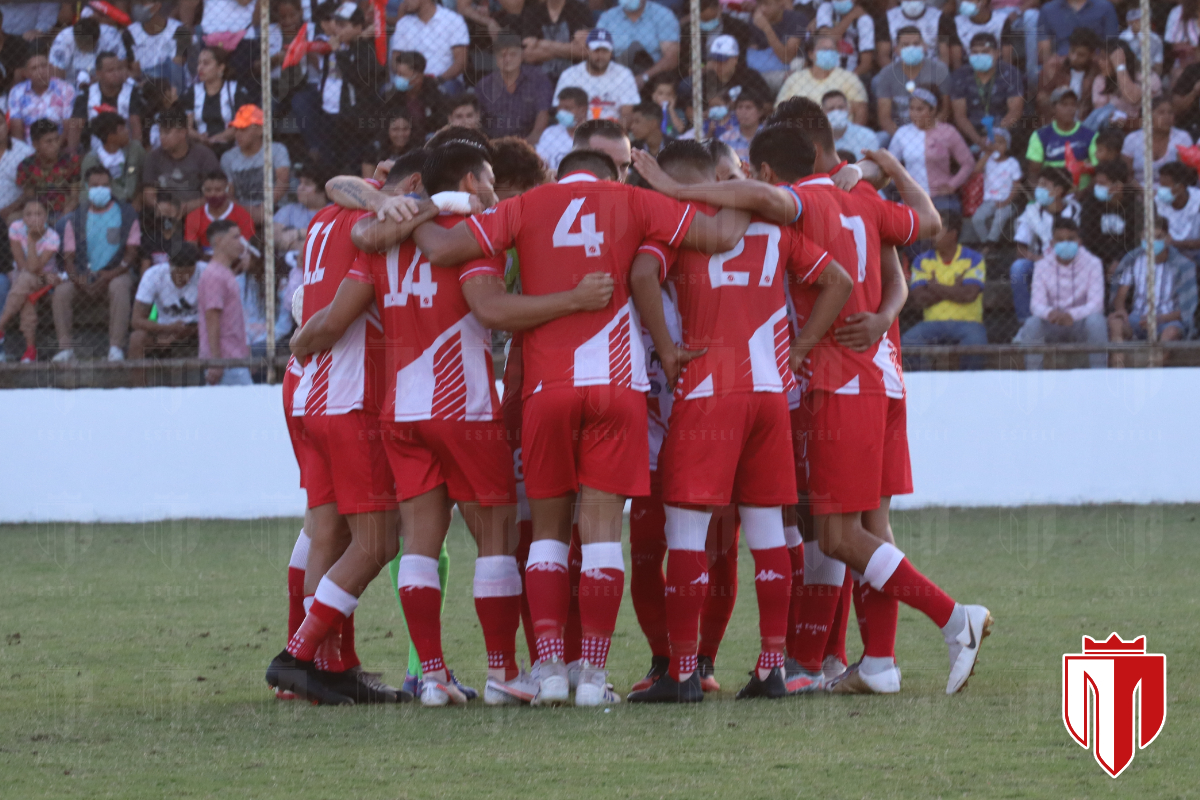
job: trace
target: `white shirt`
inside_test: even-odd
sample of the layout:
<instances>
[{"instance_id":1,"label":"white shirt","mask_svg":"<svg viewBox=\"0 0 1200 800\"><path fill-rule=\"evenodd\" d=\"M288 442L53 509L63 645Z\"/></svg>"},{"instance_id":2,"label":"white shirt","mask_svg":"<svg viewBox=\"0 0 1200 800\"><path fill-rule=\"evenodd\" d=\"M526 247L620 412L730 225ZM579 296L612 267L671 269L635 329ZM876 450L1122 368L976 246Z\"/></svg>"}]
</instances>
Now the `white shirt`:
<instances>
[{"instance_id":1,"label":"white shirt","mask_svg":"<svg viewBox=\"0 0 1200 800\"><path fill-rule=\"evenodd\" d=\"M1132 171L1135 180L1140 187L1143 177L1145 149L1144 148L1144 134L1142 130L1135 130L1127 135L1124 141L1121 154L1132 159ZM1167 148L1163 157L1153 162L1153 179L1157 183L1160 169L1164 164L1178 160L1177 147L1189 147L1193 145L1193 140L1188 133L1178 128L1172 128L1169 135Z\"/></svg>"},{"instance_id":2,"label":"white shirt","mask_svg":"<svg viewBox=\"0 0 1200 800\"><path fill-rule=\"evenodd\" d=\"M51 47L48 59L51 65L63 71L67 81L73 83L78 72L92 72L95 66L96 56L102 52L112 52L123 58L127 58L128 54L120 31L113 26L101 24L99 42L92 52L79 51L76 47L73 27L64 28L57 34Z\"/></svg>"},{"instance_id":3,"label":"white shirt","mask_svg":"<svg viewBox=\"0 0 1200 800\"><path fill-rule=\"evenodd\" d=\"M134 23L128 27L128 31L134 43L134 58L144 71L150 69L173 59L177 54L175 35L181 24L178 20L168 18L164 29L156 35L151 35L146 32L142 23Z\"/></svg>"},{"instance_id":4,"label":"white shirt","mask_svg":"<svg viewBox=\"0 0 1200 800\"><path fill-rule=\"evenodd\" d=\"M452 47L469 45L469 37L466 23L462 16L438 4L434 14L426 24L415 13L406 15L399 19L390 41L392 52L403 51L419 51L426 59L426 75L440 76L450 69L454 64Z\"/></svg>"},{"instance_id":5,"label":"white shirt","mask_svg":"<svg viewBox=\"0 0 1200 800\"><path fill-rule=\"evenodd\" d=\"M1014 183L1021 180L1022 174L1020 166L1016 158L1010 156L1003 160L999 160L999 154L993 153L985 165L984 172L984 189L983 200L991 201L1011 200L1011 193Z\"/></svg>"},{"instance_id":6,"label":"white shirt","mask_svg":"<svg viewBox=\"0 0 1200 800\"><path fill-rule=\"evenodd\" d=\"M562 124L556 124L545 129L537 145L536 150L538 154L547 164L551 170L557 170L562 158L573 148L573 136Z\"/></svg>"},{"instance_id":7,"label":"white shirt","mask_svg":"<svg viewBox=\"0 0 1200 800\"><path fill-rule=\"evenodd\" d=\"M864 13L847 28L843 40L853 48L854 52L843 58L845 70L854 71L858 63L860 53L873 52L875 48L875 29L874 22L870 15ZM834 27L841 17L834 12L832 2L822 2L818 8L816 14L816 23L817 29Z\"/></svg>"},{"instance_id":8,"label":"white shirt","mask_svg":"<svg viewBox=\"0 0 1200 800\"><path fill-rule=\"evenodd\" d=\"M587 68L587 62L583 61L567 69L561 74L555 89L554 101L557 105L559 93L566 87L577 87L588 93L592 116L598 113L601 118L612 119L619 119L619 107L625 105L636 105L641 101L635 78L629 69L614 62L610 62L604 74L599 76L592 75Z\"/></svg>"},{"instance_id":9,"label":"white shirt","mask_svg":"<svg viewBox=\"0 0 1200 800\"><path fill-rule=\"evenodd\" d=\"M926 7L921 17L914 19L907 17L899 6L887 10L886 18L888 22L889 32L893 48L896 44L898 31L905 27L912 26L917 27L921 32L924 45L936 54L937 33L941 16L941 12L936 8L930 6Z\"/></svg>"},{"instance_id":10,"label":"white shirt","mask_svg":"<svg viewBox=\"0 0 1200 800\"><path fill-rule=\"evenodd\" d=\"M0 158L0 208L4 208L13 203L22 196L23 192L15 183L17 169L21 161L34 153L34 148L22 140L10 138L9 147Z\"/></svg>"},{"instance_id":11,"label":"white shirt","mask_svg":"<svg viewBox=\"0 0 1200 800\"><path fill-rule=\"evenodd\" d=\"M233 0L206 0L201 25L205 33L226 32L234 32L244 30L251 26L256 3L252 2L242 5Z\"/></svg>"},{"instance_id":12,"label":"white shirt","mask_svg":"<svg viewBox=\"0 0 1200 800\"><path fill-rule=\"evenodd\" d=\"M926 132L911 123L897 129L889 144L888 149L904 166L918 184L928 192L929 184L926 163Z\"/></svg>"},{"instance_id":13,"label":"white shirt","mask_svg":"<svg viewBox=\"0 0 1200 800\"><path fill-rule=\"evenodd\" d=\"M1147 266L1146 257L1143 251L1134 261L1132 265L1125 268L1118 277L1118 286L1132 286L1134 290L1131 317L1145 318L1148 311L1147 276ZM1156 279L1155 283L1156 295L1156 313L1160 318L1177 310L1174 293L1175 271L1168 261L1156 262Z\"/></svg>"},{"instance_id":14,"label":"white shirt","mask_svg":"<svg viewBox=\"0 0 1200 800\"><path fill-rule=\"evenodd\" d=\"M169 263L160 263L152 266L143 274L135 296L136 301L150 306L158 304L158 323L164 325L179 323L198 324L198 286L204 264L198 264L189 282L182 288L176 286L171 278Z\"/></svg>"},{"instance_id":15,"label":"white shirt","mask_svg":"<svg viewBox=\"0 0 1200 800\"><path fill-rule=\"evenodd\" d=\"M1175 209L1172 205L1155 201L1155 205L1158 215L1164 217L1168 223L1168 232L1173 241L1186 241L1200 238L1200 189L1193 187L1188 187L1188 200L1183 209Z\"/></svg>"},{"instance_id":16,"label":"white shirt","mask_svg":"<svg viewBox=\"0 0 1200 800\"><path fill-rule=\"evenodd\" d=\"M1036 203L1030 203L1018 218L1014 240L1024 245L1035 253L1040 252L1044 255L1053 255L1053 226L1056 215ZM1072 194L1064 199L1063 209L1058 216L1079 223L1081 206Z\"/></svg>"},{"instance_id":17,"label":"white shirt","mask_svg":"<svg viewBox=\"0 0 1200 800\"><path fill-rule=\"evenodd\" d=\"M1200 45L1200 25L1194 17L1185 24L1182 20L1182 4L1175 6L1168 15L1164 38L1165 42L1173 44L1189 44L1193 46Z\"/></svg>"}]
</instances>

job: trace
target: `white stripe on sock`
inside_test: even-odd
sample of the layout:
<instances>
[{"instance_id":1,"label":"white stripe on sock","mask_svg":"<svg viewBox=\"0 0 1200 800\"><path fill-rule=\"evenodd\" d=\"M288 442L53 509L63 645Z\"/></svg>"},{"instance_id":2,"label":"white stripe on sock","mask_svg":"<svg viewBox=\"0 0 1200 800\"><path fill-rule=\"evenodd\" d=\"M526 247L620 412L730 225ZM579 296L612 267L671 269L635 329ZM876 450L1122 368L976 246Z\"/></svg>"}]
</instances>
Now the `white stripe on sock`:
<instances>
[{"instance_id":1,"label":"white stripe on sock","mask_svg":"<svg viewBox=\"0 0 1200 800\"><path fill-rule=\"evenodd\" d=\"M841 586L844 582L846 567L845 563L822 553L817 542L804 542L805 567L804 580L805 585L816 585Z\"/></svg>"},{"instance_id":2,"label":"white stripe on sock","mask_svg":"<svg viewBox=\"0 0 1200 800\"><path fill-rule=\"evenodd\" d=\"M665 530L668 550L697 551L705 550L708 528L713 512L681 508L667 504L665 508Z\"/></svg>"},{"instance_id":3,"label":"white stripe on sock","mask_svg":"<svg viewBox=\"0 0 1200 800\"><path fill-rule=\"evenodd\" d=\"M338 611L347 617L353 613L358 604L358 598L338 586L326 575L321 578L315 594L315 599L325 605Z\"/></svg>"},{"instance_id":4,"label":"white stripe on sock","mask_svg":"<svg viewBox=\"0 0 1200 800\"><path fill-rule=\"evenodd\" d=\"M904 553L890 543L885 542L873 553L866 567L863 572L863 576L874 589L881 591L904 558Z\"/></svg>"},{"instance_id":5,"label":"white stripe on sock","mask_svg":"<svg viewBox=\"0 0 1200 800\"><path fill-rule=\"evenodd\" d=\"M624 572L624 560L621 542L601 542L582 545L582 562L581 571L585 572L594 569L610 569Z\"/></svg>"},{"instance_id":6,"label":"white stripe on sock","mask_svg":"<svg viewBox=\"0 0 1200 800\"><path fill-rule=\"evenodd\" d=\"M310 537L301 529L290 557L289 563L289 567L304 570L306 568L309 550L311 543Z\"/></svg>"},{"instance_id":7,"label":"white stripe on sock","mask_svg":"<svg viewBox=\"0 0 1200 800\"><path fill-rule=\"evenodd\" d=\"M520 596L522 587L521 580L515 557L511 556L490 556L486 557L478 557L475 562L475 572L473 586L473 595L476 598Z\"/></svg>"},{"instance_id":8,"label":"white stripe on sock","mask_svg":"<svg viewBox=\"0 0 1200 800\"><path fill-rule=\"evenodd\" d=\"M437 568L439 559L415 554L403 554L398 566L397 579L397 585L399 589L408 588L431 588L440 590L440 583Z\"/></svg>"},{"instance_id":9,"label":"white stripe on sock","mask_svg":"<svg viewBox=\"0 0 1200 800\"><path fill-rule=\"evenodd\" d=\"M564 567L568 566L569 544L550 539L532 541L527 562L527 571L530 565L537 563L546 563L560 565Z\"/></svg>"},{"instance_id":10,"label":"white stripe on sock","mask_svg":"<svg viewBox=\"0 0 1200 800\"><path fill-rule=\"evenodd\" d=\"M743 536L750 550L761 550L787 546L783 527L781 506L766 507L739 505L738 509L740 516Z\"/></svg>"},{"instance_id":11,"label":"white stripe on sock","mask_svg":"<svg viewBox=\"0 0 1200 800\"><path fill-rule=\"evenodd\" d=\"M800 546L804 543L798 526L787 526L783 529L787 548L795 548Z\"/></svg>"}]
</instances>

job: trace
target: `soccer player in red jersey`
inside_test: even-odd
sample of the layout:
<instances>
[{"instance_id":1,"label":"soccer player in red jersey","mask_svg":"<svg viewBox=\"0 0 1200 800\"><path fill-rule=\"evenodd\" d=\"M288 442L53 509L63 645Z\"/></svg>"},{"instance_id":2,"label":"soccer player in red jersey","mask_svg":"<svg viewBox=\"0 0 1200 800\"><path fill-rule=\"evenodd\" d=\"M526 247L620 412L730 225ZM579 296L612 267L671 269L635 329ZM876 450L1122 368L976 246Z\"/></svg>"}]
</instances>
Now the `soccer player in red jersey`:
<instances>
[{"instance_id":1,"label":"soccer player in red jersey","mask_svg":"<svg viewBox=\"0 0 1200 800\"><path fill-rule=\"evenodd\" d=\"M900 387L900 374L891 340L885 337L861 353L838 344L834 335L813 350L801 376L809 382L800 416L802 457L797 462L798 483L805 483L813 514L813 532L805 531L805 584L829 587L828 593L807 595L801 609L801 634L794 657L803 669L788 679L794 690L814 690L825 686L821 663L842 586L847 565L862 575L875 594L904 602L922 611L941 628L951 657L947 693L960 691L973 670L980 644L992 622L986 607L960 605L916 570L896 547L864 526L864 515L879 508L884 485L884 439L888 424L888 391ZM827 117L814 113L803 118L804 127L786 123L763 129L751 144L751 162L760 180L786 189L763 186L757 192L728 183L689 186L650 181L675 197L747 208L777 222L791 219L801 209L799 229L841 261L845 258L856 286L839 319L881 308L880 244L902 243L937 234L941 222L927 195L895 160L876 154L872 156L894 181L906 205L875 201L861 194L840 192L826 174L813 174L819 139L824 153L834 153ZM894 637L895 616L882 604L867 605L868 657L856 672L864 681L875 675L873 692L898 691L899 674L891 657L877 656L873 646L877 631L884 641ZM811 310L812 297L802 290L791 293L801 322ZM649 181L642 159L635 153L635 165Z\"/></svg>"},{"instance_id":2,"label":"soccer player in red jersey","mask_svg":"<svg viewBox=\"0 0 1200 800\"><path fill-rule=\"evenodd\" d=\"M788 361L798 365L835 320L853 285L846 271L792 227L754 220L737 246L710 258L693 252L668 252L662 262L638 256L631 279L636 303L662 357L664 370L675 387L669 429L663 447L663 491L669 552L666 593L671 659L669 673L646 690L629 695L633 702L698 702L703 696L697 666L698 622L708 580L705 544L713 507L737 502L744 535L755 561L762 648L750 681L736 697L780 698L788 695L783 670L791 569L783 531L782 506L795 503L796 493L786 395L794 380ZM660 167L681 183L700 183L715 178L715 162L709 150L697 142L680 141L669 144L659 156ZM785 273L798 285L817 287L814 305L794 344L789 345ZM677 294L683 329L683 345L676 348L665 326L657 283L666 276Z\"/></svg>"},{"instance_id":3,"label":"soccer player in red jersey","mask_svg":"<svg viewBox=\"0 0 1200 800\"><path fill-rule=\"evenodd\" d=\"M583 658L575 705L601 705L620 701L607 681L606 658L624 586L624 561L620 542L623 506L627 497L649 493L646 373L628 282L629 269L641 241L650 238L675 246L684 243L714 252L730 249L744 231L746 216L722 212L715 217L697 216L692 206L614 182L618 170L609 156L598 151L576 150L563 157L557 184L541 186L449 230L425 224L415 234L418 245L440 263L456 263L502 252L515 243L520 258L524 297L541 296L567 288L596 268L615 278L614 301L598 312L574 314L528 330L523 337L523 391L522 453L534 531L525 577L541 668L537 704L567 703L570 687L563 651L563 624L568 602L567 556L574 499L579 492L579 524L582 543L582 573L579 587Z\"/></svg>"}]
</instances>

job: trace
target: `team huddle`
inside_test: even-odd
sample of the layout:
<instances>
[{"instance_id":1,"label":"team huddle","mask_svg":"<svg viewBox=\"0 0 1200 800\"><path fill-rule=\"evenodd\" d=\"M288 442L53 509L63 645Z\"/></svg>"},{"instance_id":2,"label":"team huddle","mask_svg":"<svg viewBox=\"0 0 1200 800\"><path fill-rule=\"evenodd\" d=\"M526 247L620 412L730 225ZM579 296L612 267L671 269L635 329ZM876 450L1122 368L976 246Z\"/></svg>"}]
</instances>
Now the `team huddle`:
<instances>
[{"instance_id":1,"label":"team huddle","mask_svg":"<svg viewBox=\"0 0 1200 800\"><path fill-rule=\"evenodd\" d=\"M289 569L289 640L266 673L278 696L331 704L413 701L432 706L466 703L478 694L457 680L443 658L441 627L446 535L455 503L478 546L473 591L487 656L486 704L562 705L596 706L620 702L605 667L625 585L622 512L630 499L631 599L652 654L651 670L627 695L628 702L696 702L718 688L713 665L736 598L738 539L744 538L754 562L761 651L737 699L820 692L892 694L901 690L894 650L899 601L925 613L941 630L949 652L948 695L965 686L993 621L985 606L959 604L914 567L894 544L888 517L891 496L912 492L897 318L908 292L895 248L937 235L941 222L929 197L886 150L853 167L839 161L826 115L816 103L797 97L782 104L750 144L748 180L736 155L721 142L674 141L654 157L631 148L619 126L585 122L552 182L499 180L507 159L477 130L445 128L422 150L380 167L376 182L342 176L329 183L332 204L313 217L303 249L304 289L284 389L284 408L309 506ZM363 670L354 651L353 614L366 585L393 560L392 574L416 656L400 690ZM492 330L512 332L499 394L492 361ZM849 667L844 636L853 606L863 641L863 656ZM517 665L517 628L523 627L532 668ZM903 203L881 200L876 186L892 181ZM630 164L654 191L624 183Z\"/></svg>"}]
</instances>

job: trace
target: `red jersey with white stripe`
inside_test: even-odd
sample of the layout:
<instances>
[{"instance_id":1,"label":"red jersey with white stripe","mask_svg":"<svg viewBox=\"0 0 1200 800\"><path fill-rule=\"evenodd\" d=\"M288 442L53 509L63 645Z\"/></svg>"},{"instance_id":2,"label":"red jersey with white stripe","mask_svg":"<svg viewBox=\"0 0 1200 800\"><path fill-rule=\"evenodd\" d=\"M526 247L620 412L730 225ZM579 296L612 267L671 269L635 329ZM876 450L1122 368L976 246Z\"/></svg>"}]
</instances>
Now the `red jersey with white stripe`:
<instances>
[{"instance_id":1,"label":"red jersey with white stripe","mask_svg":"<svg viewBox=\"0 0 1200 800\"><path fill-rule=\"evenodd\" d=\"M380 419L398 422L430 420L464 421L499 420L500 404L495 385L490 333L472 314L460 286L470 278L487 275L504 277L505 254L454 267L433 266L411 239L381 254L363 253L347 276L352 280L373 284L381 313L386 345L386 384ZM442 227L451 228L465 217L445 213L435 220Z\"/></svg>"},{"instance_id":2,"label":"red jersey with white stripe","mask_svg":"<svg viewBox=\"0 0 1200 800\"><path fill-rule=\"evenodd\" d=\"M794 378L788 365L790 342L785 271L794 286L811 286L830 263L830 256L791 226L783 227L755 218L734 249L709 256L689 250L672 251L668 277L676 291L682 323L682 347L706 352L684 366L675 391L675 400L717 397L743 392L785 392L794 387Z\"/></svg>"},{"instance_id":3,"label":"red jersey with white stripe","mask_svg":"<svg viewBox=\"0 0 1200 800\"><path fill-rule=\"evenodd\" d=\"M629 293L628 276L637 249L646 238L678 246L691 223L695 207L647 190L599 179L587 172L574 172L556 183L539 186L469 219L469 228L486 254L503 257L504 251L515 244L520 258L522 289L524 295L543 295L573 289L588 272L606 272L614 278L615 288L611 303L604 309L567 315L525 332L523 344L523 397L545 388L614 385L646 392L649 387L637 319Z\"/></svg>"},{"instance_id":4,"label":"red jersey with white stripe","mask_svg":"<svg viewBox=\"0 0 1200 800\"><path fill-rule=\"evenodd\" d=\"M355 320L332 348L313 355L306 364L293 397L292 412L293 416L338 415L358 410L377 415L380 407L383 351L382 330L377 309L374 306ZM332 302L339 286L361 252L351 242L351 230L354 224L369 212L348 210L331 204L317 213L309 226L303 253L303 323Z\"/></svg>"},{"instance_id":5,"label":"red jersey with white stripe","mask_svg":"<svg viewBox=\"0 0 1200 800\"><path fill-rule=\"evenodd\" d=\"M801 200L803 213L796 225L804 235L823 248L847 270L854 284L852 292L826 337L814 347L801 369L801 379L806 380L810 389L842 394L884 394L901 397L903 392L890 339L886 336L862 354L837 344L832 332L852 314L878 311L881 302L882 290L880 259L881 244L906 245L915 241L918 233L918 217L911 208L860 192L847 193L837 188L827 175L819 174L800 180L790 187ZM812 288L797 284L790 287L798 324L803 325L811 312L817 294Z\"/></svg>"}]
</instances>

